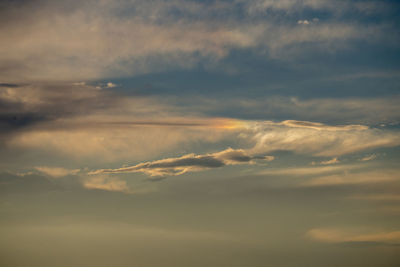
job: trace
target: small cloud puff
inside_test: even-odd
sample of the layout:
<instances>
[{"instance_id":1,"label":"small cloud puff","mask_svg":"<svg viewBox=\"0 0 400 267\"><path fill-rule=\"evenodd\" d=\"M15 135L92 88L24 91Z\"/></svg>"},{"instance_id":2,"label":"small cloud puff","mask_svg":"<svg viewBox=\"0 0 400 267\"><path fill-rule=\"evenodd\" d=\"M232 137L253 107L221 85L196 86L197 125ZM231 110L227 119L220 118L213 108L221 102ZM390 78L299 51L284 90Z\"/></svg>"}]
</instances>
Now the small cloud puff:
<instances>
[{"instance_id":1,"label":"small cloud puff","mask_svg":"<svg viewBox=\"0 0 400 267\"><path fill-rule=\"evenodd\" d=\"M108 82L106 85L107 88L113 88L117 86L117 85L111 82Z\"/></svg>"},{"instance_id":2,"label":"small cloud puff","mask_svg":"<svg viewBox=\"0 0 400 267\"><path fill-rule=\"evenodd\" d=\"M310 24L319 22L319 19L318 18L314 18L311 20L298 20L297 24L302 25L310 25Z\"/></svg>"},{"instance_id":3,"label":"small cloud puff","mask_svg":"<svg viewBox=\"0 0 400 267\"><path fill-rule=\"evenodd\" d=\"M310 21L306 20L298 20L297 24L309 25L310 23Z\"/></svg>"},{"instance_id":4,"label":"small cloud puff","mask_svg":"<svg viewBox=\"0 0 400 267\"><path fill-rule=\"evenodd\" d=\"M321 164L324 165L336 164L340 162L336 157L334 158L330 159L332 160L322 161Z\"/></svg>"}]
</instances>

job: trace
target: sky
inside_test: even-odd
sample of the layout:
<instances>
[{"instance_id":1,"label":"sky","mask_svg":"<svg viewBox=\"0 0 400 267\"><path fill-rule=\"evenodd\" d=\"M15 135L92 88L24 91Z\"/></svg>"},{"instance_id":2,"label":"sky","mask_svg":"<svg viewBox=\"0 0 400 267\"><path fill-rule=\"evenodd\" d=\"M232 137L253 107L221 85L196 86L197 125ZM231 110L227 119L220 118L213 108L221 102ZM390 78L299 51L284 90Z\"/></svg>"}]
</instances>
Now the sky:
<instances>
[{"instance_id":1,"label":"sky","mask_svg":"<svg viewBox=\"0 0 400 267\"><path fill-rule=\"evenodd\" d=\"M0 4L0 236L0 266L82 266L175 266L253 266L296 267L300 266L391 267L400 265L400 2L385 0L150 0L101 0L63 1L37 0L2 0Z\"/></svg>"}]
</instances>

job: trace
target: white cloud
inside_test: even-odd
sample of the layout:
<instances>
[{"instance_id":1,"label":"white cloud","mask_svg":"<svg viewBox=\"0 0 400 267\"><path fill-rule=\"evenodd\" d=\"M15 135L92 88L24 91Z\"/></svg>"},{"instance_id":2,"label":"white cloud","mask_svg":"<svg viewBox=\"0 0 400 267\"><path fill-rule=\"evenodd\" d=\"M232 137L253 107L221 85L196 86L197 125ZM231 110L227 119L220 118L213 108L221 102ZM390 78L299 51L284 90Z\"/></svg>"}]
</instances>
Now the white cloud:
<instances>
[{"instance_id":1,"label":"white cloud","mask_svg":"<svg viewBox=\"0 0 400 267\"><path fill-rule=\"evenodd\" d=\"M298 20L297 24L309 25L311 22L307 20Z\"/></svg>"},{"instance_id":2,"label":"white cloud","mask_svg":"<svg viewBox=\"0 0 400 267\"><path fill-rule=\"evenodd\" d=\"M108 82L106 85L107 88L113 88L117 86L117 85L111 82Z\"/></svg>"}]
</instances>

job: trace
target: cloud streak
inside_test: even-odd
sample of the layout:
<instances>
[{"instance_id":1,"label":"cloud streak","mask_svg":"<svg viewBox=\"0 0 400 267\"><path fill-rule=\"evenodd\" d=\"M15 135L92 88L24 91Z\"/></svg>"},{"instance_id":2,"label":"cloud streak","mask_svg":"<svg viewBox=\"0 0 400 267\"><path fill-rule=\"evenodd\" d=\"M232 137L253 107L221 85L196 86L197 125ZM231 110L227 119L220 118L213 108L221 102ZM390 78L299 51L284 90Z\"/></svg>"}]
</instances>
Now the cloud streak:
<instances>
[{"instance_id":1,"label":"cloud streak","mask_svg":"<svg viewBox=\"0 0 400 267\"><path fill-rule=\"evenodd\" d=\"M270 161L274 158L270 156L252 156L248 154L243 150L236 150L229 148L226 150L214 153L201 155L190 154L175 158L169 158L155 161L140 163L133 166L115 169L102 169L90 172L91 175L109 173L107 174L117 173L141 172L153 176L174 176L183 174L189 172L199 171L214 168L219 168L227 165L248 164L252 164L257 159Z\"/></svg>"}]
</instances>

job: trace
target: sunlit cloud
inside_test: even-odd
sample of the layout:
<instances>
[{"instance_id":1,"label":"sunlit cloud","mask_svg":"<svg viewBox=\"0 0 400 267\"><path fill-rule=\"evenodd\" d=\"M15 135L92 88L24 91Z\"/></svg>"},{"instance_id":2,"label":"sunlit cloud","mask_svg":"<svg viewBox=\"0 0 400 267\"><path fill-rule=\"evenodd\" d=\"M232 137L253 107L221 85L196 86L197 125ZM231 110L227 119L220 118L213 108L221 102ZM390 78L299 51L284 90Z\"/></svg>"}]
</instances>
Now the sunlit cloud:
<instances>
[{"instance_id":1,"label":"sunlit cloud","mask_svg":"<svg viewBox=\"0 0 400 267\"><path fill-rule=\"evenodd\" d=\"M243 139L248 140L252 147L245 150L236 150L236 153L241 153L243 158L247 157L245 162L251 162L253 155L265 155L272 152L282 150L286 150L295 152L299 154L308 154L316 156L335 156L344 155L372 148L395 146L400 143L400 138L398 134L370 128L360 125L330 126L319 123L296 121L284 121L279 123L267 121L250 121L239 123L233 120L232 123L223 123L229 127L220 127L224 129L230 130L234 129L238 139ZM143 172L153 176L172 175L179 175L190 171L194 171L227 165L241 163L223 157L224 153L234 153L232 151L227 150L221 152L201 155L189 154L181 157L143 163L126 168L103 170L97 171L106 173L119 172ZM326 184L331 184L346 183L342 177L329 177L322 180L312 182L311 184L315 185L319 183ZM326 165L335 164L340 163L336 156L330 160L323 161L319 164ZM348 183L360 183L371 180L369 178L356 178ZM319 169L310 169L306 171L314 172ZM219 124L216 128L220 128Z\"/></svg>"},{"instance_id":2,"label":"sunlit cloud","mask_svg":"<svg viewBox=\"0 0 400 267\"><path fill-rule=\"evenodd\" d=\"M255 141L255 145L251 151L255 153L266 153L278 150L284 150L293 151L302 154L309 154L317 156L339 156L377 147L392 147L400 144L400 135L396 132L388 132L378 129L369 128L365 126L359 125L331 126L318 123L295 121L284 121L280 123L262 122L256 123L253 130L254 134L251 138Z\"/></svg>"}]
</instances>

